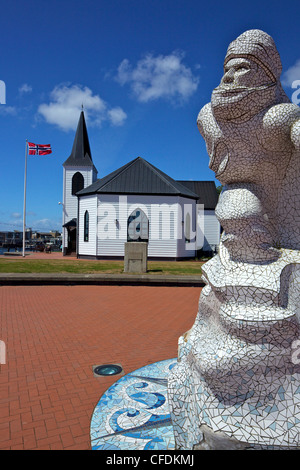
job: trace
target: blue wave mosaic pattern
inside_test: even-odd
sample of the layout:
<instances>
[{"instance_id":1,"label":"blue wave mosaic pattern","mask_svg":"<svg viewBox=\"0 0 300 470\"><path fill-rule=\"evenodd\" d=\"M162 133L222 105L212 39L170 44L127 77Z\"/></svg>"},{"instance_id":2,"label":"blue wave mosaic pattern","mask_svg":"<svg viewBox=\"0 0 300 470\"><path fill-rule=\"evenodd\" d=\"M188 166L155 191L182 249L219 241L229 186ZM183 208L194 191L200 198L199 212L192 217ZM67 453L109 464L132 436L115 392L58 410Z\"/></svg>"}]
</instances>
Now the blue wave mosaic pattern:
<instances>
[{"instance_id":1,"label":"blue wave mosaic pattern","mask_svg":"<svg viewBox=\"0 0 300 470\"><path fill-rule=\"evenodd\" d=\"M92 450L175 450L175 443L173 429L169 409L167 393L168 374L177 362L176 358L154 363L143 367L121 378L109 388L101 398L95 408L92 418L90 432Z\"/></svg>"}]
</instances>

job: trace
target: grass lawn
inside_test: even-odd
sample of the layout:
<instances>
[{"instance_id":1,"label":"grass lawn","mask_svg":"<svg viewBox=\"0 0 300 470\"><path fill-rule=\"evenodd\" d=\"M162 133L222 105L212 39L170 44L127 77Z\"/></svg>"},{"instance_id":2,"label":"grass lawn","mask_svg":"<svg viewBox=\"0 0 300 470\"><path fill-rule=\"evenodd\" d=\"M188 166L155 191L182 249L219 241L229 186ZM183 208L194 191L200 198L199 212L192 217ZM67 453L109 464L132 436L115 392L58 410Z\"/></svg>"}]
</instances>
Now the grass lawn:
<instances>
[{"instance_id":1,"label":"grass lawn","mask_svg":"<svg viewBox=\"0 0 300 470\"><path fill-rule=\"evenodd\" d=\"M122 273L124 268L124 261L82 260L31 260L27 258L21 259L10 259L0 258L0 273L82 273L86 274L91 273ZM148 261L148 274L159 275L165 274L182 275L201 275L201 271L202 261L179 261L175 262L163 261Z\"/></svg>"}]
</instances>

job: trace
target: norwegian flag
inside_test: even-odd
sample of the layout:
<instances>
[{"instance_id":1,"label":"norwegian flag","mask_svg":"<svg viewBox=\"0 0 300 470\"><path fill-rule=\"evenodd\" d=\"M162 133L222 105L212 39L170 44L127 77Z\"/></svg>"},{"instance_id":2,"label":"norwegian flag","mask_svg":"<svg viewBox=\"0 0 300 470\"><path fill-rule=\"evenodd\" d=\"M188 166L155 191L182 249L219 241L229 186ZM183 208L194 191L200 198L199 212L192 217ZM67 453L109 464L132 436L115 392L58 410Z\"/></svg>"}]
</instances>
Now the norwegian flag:
<instances>
[{"instance_id":1,"label":"norwegian flag","mask_svg":"<svg viewBox=\"0 0 300 470\"><path fill-rule=\"evenodd\" d=\"M41 145L28 142L28 145L29 155L47 155L52 153L51 145L50 144L46 145Z\"/></svg>"}]
</instances>

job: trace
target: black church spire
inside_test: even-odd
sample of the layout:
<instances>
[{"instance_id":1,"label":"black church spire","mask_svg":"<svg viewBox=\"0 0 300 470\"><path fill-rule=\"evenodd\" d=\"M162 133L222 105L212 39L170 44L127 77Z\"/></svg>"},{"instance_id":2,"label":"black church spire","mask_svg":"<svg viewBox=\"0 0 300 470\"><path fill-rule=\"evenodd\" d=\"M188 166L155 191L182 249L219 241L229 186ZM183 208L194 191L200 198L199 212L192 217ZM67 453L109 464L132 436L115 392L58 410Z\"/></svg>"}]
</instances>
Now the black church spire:
<instances>
[{"instance_id":1,"label":"black church spire","mask_svg":"<svg viewBox=\"0 0 300 470\"><path fill-rule=\"evenodd\" d=\"M89 141L85 119L83 110L81 111L79 120L74 141L71 154L68 159L64 162L63 166L81 166L79 167L85 166L89 167L93 166Z\"/></svg>"}]
</instances>

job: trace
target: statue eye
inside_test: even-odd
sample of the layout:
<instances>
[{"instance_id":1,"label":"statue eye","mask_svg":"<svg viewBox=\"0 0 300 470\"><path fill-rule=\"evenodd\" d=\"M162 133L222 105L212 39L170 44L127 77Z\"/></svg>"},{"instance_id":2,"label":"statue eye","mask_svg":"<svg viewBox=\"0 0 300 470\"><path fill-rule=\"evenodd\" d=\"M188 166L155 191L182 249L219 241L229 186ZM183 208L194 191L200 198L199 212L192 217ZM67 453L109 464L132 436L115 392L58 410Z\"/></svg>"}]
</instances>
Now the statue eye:
<instances>
[{"instance_id":1,"label":"statue eye","mask_svg":"<svg viewBox=\"0 0 300 470\"><path fill-rule=\"evenodd\" d=\"M238 71L249 70L249 67L246 65L240 65L236 67L237 72Z\"/></svg>"}]
</instances>

